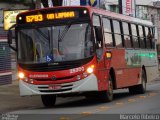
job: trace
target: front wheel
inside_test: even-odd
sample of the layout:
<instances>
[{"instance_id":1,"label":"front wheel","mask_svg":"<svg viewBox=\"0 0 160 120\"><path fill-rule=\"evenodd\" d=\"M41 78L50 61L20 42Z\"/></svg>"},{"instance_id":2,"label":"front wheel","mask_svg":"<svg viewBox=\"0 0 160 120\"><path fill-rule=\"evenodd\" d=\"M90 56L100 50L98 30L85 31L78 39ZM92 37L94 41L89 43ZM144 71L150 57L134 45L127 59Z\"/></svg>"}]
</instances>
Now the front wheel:
<instances>
[{"instance_id":1,"label":"front wheel","mask_svg":"<svg viewBox=\"0 0 160 120\"><path fill-rule=\"evenodd\" d=\"M100 93L100 97L101 101L106 102L111 102L113 99L113 84L111 76L109 78L108 86L108 90L107 91L103 91Z\"/></svg>"},{"instance_id":2,"label":"front wheel","mask_svg":"<svg viewBox=\"0 0 160 120\"><path fill-rule=\"evenodd\" d=\"M53 107L55 105L56 101L56 95L41 95L41 99L44 106L47 107Z\"/></svg>"}]
</instances>

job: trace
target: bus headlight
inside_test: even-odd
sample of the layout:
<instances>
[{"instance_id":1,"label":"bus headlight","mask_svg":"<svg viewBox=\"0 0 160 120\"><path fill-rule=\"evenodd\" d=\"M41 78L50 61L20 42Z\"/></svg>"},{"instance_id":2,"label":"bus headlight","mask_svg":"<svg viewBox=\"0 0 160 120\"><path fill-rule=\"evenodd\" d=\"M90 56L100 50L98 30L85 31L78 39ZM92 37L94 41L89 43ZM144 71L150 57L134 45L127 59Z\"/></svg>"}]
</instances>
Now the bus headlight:
<instances>
[{"instance_id":1,"label":"bus headlight","mask_svg":"<svg viewBox=\"0 0 160 120\"><path fill-rule=\"evenodd\" d=\"M23 79L24 79L25 76L23 72L19 72L18 74L18 78Z\"/></svg>"},{"instance_id":2,"label":"bus headlight","mask_svg":"<svg viewBox=\"0 0 160 120\"><path fill-rule=\"evenodd\" d=\"M87 73L91 74L92 72L93 74L94 69L94 65L91 65L91 66L87 68Z\"/></svg>"}]
</instances>

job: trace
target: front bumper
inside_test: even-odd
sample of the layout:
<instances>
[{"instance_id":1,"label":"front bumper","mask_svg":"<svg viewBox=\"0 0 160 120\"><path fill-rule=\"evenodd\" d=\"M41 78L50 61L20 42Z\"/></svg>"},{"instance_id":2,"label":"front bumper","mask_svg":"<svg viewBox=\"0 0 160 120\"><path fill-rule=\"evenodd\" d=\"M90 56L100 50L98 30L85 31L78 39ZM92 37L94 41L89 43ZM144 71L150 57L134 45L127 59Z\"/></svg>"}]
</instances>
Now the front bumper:
<instances>
[{"instance_id":1,"label":"front bumper","mask_svg":"<svg viewBox=\"0 0 160 120\"><path fill-rule=\"evenodd\" d=\"M52 85L38 85L29 84L21 80L19 81L20 95L23 96L41 95L54 94L63 94L72 93L83 92L98 91L98 85L96 76L93 74L90 75L84 79L74 82L67 83L55 84L54 83L54 87L55 85L57 86L61 86L61 88L54 90L56 89L52 90L54 89L48 89L50 88L48 87Z\"/></svg>"}]
</instances>

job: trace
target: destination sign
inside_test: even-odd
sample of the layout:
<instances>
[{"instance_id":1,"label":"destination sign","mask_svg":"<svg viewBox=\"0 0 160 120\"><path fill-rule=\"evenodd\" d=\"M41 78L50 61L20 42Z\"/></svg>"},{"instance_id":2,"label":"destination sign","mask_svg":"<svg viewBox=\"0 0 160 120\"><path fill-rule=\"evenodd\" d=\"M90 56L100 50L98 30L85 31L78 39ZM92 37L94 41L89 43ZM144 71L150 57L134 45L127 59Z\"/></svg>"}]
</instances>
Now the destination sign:
<instances>
[{"instance_id":1,"label":"destination sign","mask_svg":"<svg viewBox=\"0 0 160 120\"><path fill-rule=\"evenodd\" d=\"M67 12L53 13L46 14L32 15L25 16L27 17L25 18L27 23L34 22L38 22L46 20L62 19L68 18L72 18L76 17L75 14L75 12L73 11L69 11L71 12ZM19 19L21 19L20 17Z\"/></svg>"},{"instance_id":2,"label":"destination sign","mask_svg":"<svg viewBox=\"0 0 160 120\"><path fill-rule=\"evenodd\" d=\"M28 12L18 15L17 19L17 23L19 24L30 23L35 23L47 21L59 20L74 19L80 18L81 19L85 18L89 18L89 12L85 9L69 10L65 10L57 9L59 10L53 9L54 10L50 9L48 9L46 10L32 11Z\"/></svg>"}]
</instances>

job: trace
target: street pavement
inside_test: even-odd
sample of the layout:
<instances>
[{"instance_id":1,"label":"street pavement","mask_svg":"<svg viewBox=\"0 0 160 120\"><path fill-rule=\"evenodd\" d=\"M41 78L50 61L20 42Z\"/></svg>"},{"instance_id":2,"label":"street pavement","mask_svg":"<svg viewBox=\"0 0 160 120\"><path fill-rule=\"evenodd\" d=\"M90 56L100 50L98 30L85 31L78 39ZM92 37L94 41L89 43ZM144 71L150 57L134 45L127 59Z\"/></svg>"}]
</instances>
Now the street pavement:
<instances>
[{"instance_id":1,"label":"street pavement","mask_svg":"<svg viewBox=\"0 0 160 120\"><path fill-rule=\"evenodd\" d=\"M0 114L12 111L19 109L31 108L35 106L34 102L35 104L36 102L36 107L37 105L42 106L40 99L40 97L39 96L29 97L31 96L25 97L20 97L19 93L18 80L14 80L12 84L0 86Z\"/></svg>"},{"instance_id":2,"label":"street pavement","mask_svg":"<svg viewBox=\"0 0 160 120\"><path fill-rule=\"evenodd\" d=\"M80 118L84 115L87 120L89 119L93 120L97 118L93 115L104 115L109 114L107 115L120 114L160 114L160 106L159 102L160 98L160 78L158 78L152 82L147 84L147 92L144 94L130 95L127 89L118 90L114 91L114 98L113 102L107 103L102 103L92 100L88 100L84 98L86 97L77 97L59 98L57 99L56 106L53 108L46 108L42 105L41 100L39 96L27 97L20 97L19 94L18 81L14 81L13 84L9 85L0 86L0 113L23 114L32 114L32 116L37 115L37 114L41 115L43 114L44 115L39 117L43 118L48 114L52 115L51 117L52 119L54 114L57 118L58 119L62 118L62 120L72 120L72 118ZM160 116L158 116L158 120L160 119ZM117 116L118 118L121 116ZM63 117L66 116L68 117Z\"/></svg>"}]
</instances>

